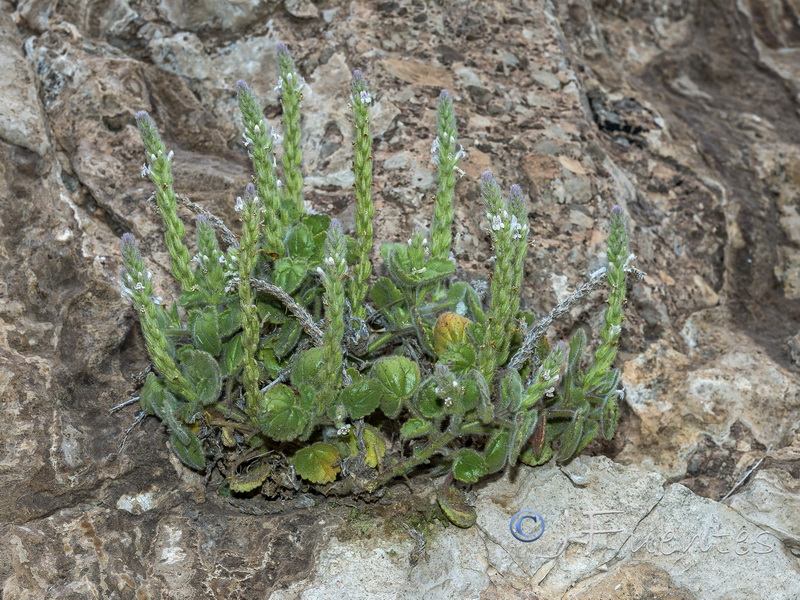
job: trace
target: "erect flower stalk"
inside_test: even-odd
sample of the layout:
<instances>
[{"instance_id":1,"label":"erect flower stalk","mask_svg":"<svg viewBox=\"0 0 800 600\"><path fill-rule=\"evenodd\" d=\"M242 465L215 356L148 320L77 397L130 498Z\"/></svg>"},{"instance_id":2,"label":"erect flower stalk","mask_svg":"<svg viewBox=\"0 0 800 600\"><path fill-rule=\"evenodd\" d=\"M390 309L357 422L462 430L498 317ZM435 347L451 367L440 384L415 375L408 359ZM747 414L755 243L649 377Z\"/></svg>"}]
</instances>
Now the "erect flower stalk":
<instances>
[{"instance_id":1,"label":"erect flower stalk","mask_svg":"<svg viewBox=\"0 0 800 600\"><path fill-rule=\"evenodd\" d=\"M130 298L140 314L140 321L147 349L156 371L164 377L171 390L189 400L194 398L193 390L180 371L174 358L175 348L166 336L160 323L158 312L163 310L154 302L151 276L145 265L132 234L126 232L121 239L121 251L124 268L121 275L122 295Z\"/></svg>"},{"instance_id":2,"label":"erect flower stalk","mask_svg":"<svg viewBox=\"0 0 800 600\"><path fill-rule=\"evenodd\" d=\"M142 167L142 176L148 175L156 186L156 202L165 226L165 238L171 260L172 272L185 291L192 290L195 278L189 265L191 257L183 241L186 229L177 214L177 205L173 185L173 177L171 167L173 152L167 153L154 122L146 111L141 111L136 114L136 120L142 141L145 147L147 162Z\"/></svg>"},{"instance_id":3,"label":"erect flower stalk","mask_svg":"<svg viewBox=\"0 0 800 600\"><path fill-rule=\"evenodd\" d=\"M442 90L437 108L437 136L432 146L433 160L438 164L438 191L436 195L432 231L432 243L431 256L435 258L448 259L451 251L452 225L454 214L454 191L458 161L464 155L463 148L456 150L457 138L457 131L452 99L447 91Z\"/></svg>"},{"instance_id":4,"label":"erect flower stalk","mask_svg":"<svg viewBox=\"0 0 800 600\"><path fill-rule=\"evenodd\" d=\"M301 136L300 122L301 118L299 107L303 97L302 90L307 85L297 72L295 63L285 44L280 41L277 46L279 66L279 82L278 89L283 110L283 125L284 135L283 146L284 152L282 161L286 186L284 211L286 224L294 223L305 213L302 190L303 182L301 167L302 163Z\"/></svg>"},{"instance_id":5,"label":"erect flower stalk","mask_svg":"<svg viewBox=\"0 0 800 600\"><path fill-rule=\"evenodd\" d=\"M589 391L602 382L610 368L617 353L617 347L622 328L623 314L623 309L626 293L626 268L628 264L634 257L628 253L628 237L625 216L620 206L613 206L607 249L608 265L606 271L606 276L610 291L607 302L608 306L604 315L604 326L601 332L601 343L595 353L595 361L584 378L583 389Z\"/></svg>"},{"instance_id":6,"label":"erect flower stalk","mask_svg":"<svg viewBox=\"0 0 800 600\"><path fill-rule=\"evenodd\" d=\"M199 266L198 270L195 274L195 281L205 281L204 292L207 296L206 301L214 307L222 302L227 282L226 271L227 260L219 247L214 229L209 219L202 214L197 216L196 225L198 252L196 259Z\"/></svg>"},{"instance_id":7,"label":"erect flower stalk","mask_svg":"<svg viewBox=\"0 0 800 600\"><path fill-rule=\"evenodd\" d=\"M368 91L365 79L360 71L355 70L351 90L351 102L355 135L353 168L354 176L354 186L357 203L355 217L357 257L354 267L354 274L350 287L350 300L354 316L361 319L366 318L366 309L364 303L367 293L367 283L372 271L370 256L373 242L373 226L374 206L371 196L372 172L373 165L372 156L372 139L369 123L369 109L372 99Z\"/></svg>"},{"instance_id":8,"label":"erect flower stalk","mask_svg":"<svg viewBox=\"0 0 800 600\"><path fill-rule=\"evenodd\" d=\"M236 210L241 213L242 225L242 233L238 256L239 280L238 289L242 314L243 383L248 411L252 416L257 413L260 403L259 380L259 370L256 360L260 331L260 321L255 303L255 296L250 282L257 260L257 253L262 221L262 208L254 184L247 184L243 197L237 198Z\"/></svg>"},{"instance_id":9,"label":"erect flower stalk","mask_svg":"<svg viewBox=\"0 0 800 600\"><path fill-rule=\"evenodd\" d=\"M277 258L284 254L283 241L285 225L281 218L282 210L282 194L275 170L275 159L273 149L274 135L273 131L268 132L262 111L253 92L243 80L236 83L238 103L243 117L244 132L243 137L254 167L257 193L265 210L265 251Z\"/></svg>"},{"instance_id":10,"label":"erect flower stalk","mask_svg":"<svg viewBox=\"0 0 800 600\"><path fill-rule=\"evenodd\" d=\"M478 368L489 383L493 380L495 369L507 360L512 323L519 309L519 288L523 272L523 266L527 245L527 218L521 191L518 186L513 187L508 201L503 199L500 189L490 172L485 172L482 176L482 192L493 241L495 262L491 285L491 303L487 318L486 334L478 355Z\"/></svg>"},{"instance_id":11,"label":"erect flower stalk","mask_svg":"<svg viewBox=\"0 0 800 600\"><path fill-rule=\"evenodd\" d=\"M334 400L341 385L342 377L342 341L344 334L344 319L345 297L343 280L347 272L346 251L346 243L339 220L332 219L328 231L323 266L318 269L325 291L324 303L326 325L322 340L323 356L320 380L323 386L318 395L318 408L322 411Z\"/></svg>"}]
</instances>

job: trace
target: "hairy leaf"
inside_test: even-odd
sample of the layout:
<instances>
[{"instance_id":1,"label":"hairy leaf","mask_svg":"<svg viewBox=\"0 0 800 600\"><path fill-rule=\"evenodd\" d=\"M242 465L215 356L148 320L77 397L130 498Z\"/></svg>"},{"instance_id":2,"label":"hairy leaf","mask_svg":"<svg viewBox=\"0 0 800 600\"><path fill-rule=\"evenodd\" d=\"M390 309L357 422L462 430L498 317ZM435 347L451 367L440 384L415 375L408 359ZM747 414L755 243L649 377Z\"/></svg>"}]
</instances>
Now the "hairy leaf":
<instances>
[{"instance_id":1,"label":"hairy leaf","mask_svg":"<svg viewBox=\"0 0 800 600\"><path fill-rule=\"evenodd\" d=\"M241 334L238 334L223 346L221 370L224 376L229 377L241 366L244 354L242 345Z\"/></svg>"},{"instance_id":2,"label":"hairy leaf","mask_svg":"<svg viewBox=\"0 0 800 600\"><path fill-rule=\"evenodd\" d=\"M463 492L451 486L445 490L437 492L437 500L446 517L455 525L462 528L468 528L475 524L477 518L477 514L474 507L468 505L465 496Z\"/></svg>"},{"instance_id":3,"label":"hairy leaf","mask_svg":"<svg viewBox=\"0 0 800 600\"><path fill-rule=\"evenodd\" d=\"M401 439L411 439L425 435L431 428L431 422L417 418L410 419L401 427L400 434Z\"/></svg>"},{"instance_id":4,"label":"hairy leaf","mask_svg":"<svg viewBox=\"0 0 800 600\"><path fill-rule=\"evenodd\" d=\"M382 389L381 398L381 408L388 417L393 418L399 414L403 401L411 397L415 392L419 384L420 378L419 366L407 358L399 356L390 356L378 360L373 367L372 375L380 384Z\"/></svg>"},{"instance_id":5,"label":"hairy leaf","mask_svg":"<svg viewBox=\"0 0 800 600\"><path fill-rule=\"evenodd\" d=\"M302 259L283 258L276 261L273 272L273 279L275 284L283 289L286 293L291 294L296 291L305 278L308 273L308 265L306 261Z\"/></svg>"},{"instance_id":6,"label":"hairy leaf","mask_svg":"<svg viewBox=\"0 0 800 600\"><path fill-rule=\"evenodd\" d=\"M190 320L190 327L193 343L198 349L203 350L214 356L219 355L222 350L222 346L219 329L219 316L215 306L209 306L202 310L195 310L191 311Z\"/></svg>"},{"instance_id":7,"label":"hairy leaf","mask_svg":"<svg viewBox=\"0 0 800 600\"><path fill-rule=\"evenodd\" d=\"M359 419L367 416L377 409L380 403L380 390L375 389L373 380L363 380L355 385L345 388L340 393L339 400L346 408L349 414L352 419Z\"/></svg>"},{"instance_id":8,"label":"hairy leaf","mask_svg":"<svg viewBox=\"0 0 800 600\"><path fill-rule=\"evenodd\" d=\"M433 344L434 350L440 357L450 348L456 344L462 343L466 341L466 332L467 326L472 322L467 318L454 312L445 312L439 316L433 330Z\"/></svg>"},{"instance_id":9,"label":"hairy leaf","mask_svg":"<svg viewBox=\"0 0 800 600\"><path fill-rule=\"evenodd\" d=\"M206 467L204 450L200 441L191 431L189 434L189 443L184 443L173 433L170 437L170 442L176 455L187 466L198 471L204 471Z\"/></svg>"},{"instance_id":10,"label":"hairy leaf","mask_svg":"<svg viewBox=\"0 0 800 600\"><path fill-rule=\"evenodd\" d=\"M180 369L196 394L195 400L204 405L216 402L220 395L222 383L220 367L216 360L207 352L186 347L179 352L180 364Z\"/></svg>"},{"instance_id":11,"label":"hairy leaf","mask_svg":"<svg viewBox=\"0 0 800 600\"><path fill-rule=\"evenodd\" d=\"M298 405L296 396L293 390L284 384L277 384L263 394L263 405L258 417L259 424L263 432L268 436L278 441L289 441L297 438L302 434L308 421L308 413Z\"/></svg>"},{"instance_id":12,"label":"hairy leaf","mask_svg":"<svg viewBox=\"0 0 800 600\"><path fill-rule=\"evenodd\" d=\"M475 483L482 477L488 473L488 468L484 457L476 451L469 449L461 449L455 455L452 468L454 476L457 480L469 483Z\"/></svg>"},{"instance_id":13,"label":"hairy leaf","mask_svg":"<svg viewBox=\"0 0 800 600\"><path fill-rule=\"evenodd\" d=\"M366 453L365 458L365 463L372 468L377 468L385 455L386 447L384 442L378 430L371 425L366 424L363 433Z\"/></svg>"},{"instance_id":14,"label":"hairy leaf","mask_svg":"<svg viewBox=\"0 0 800 600\"><path fill-rule=\"evenodd\" d=\"M269 464L265 463L261 463L251 467L246 471L242 473L238 473L228 479L229 486L232 491L242 493L247 493L261 486L271 473L271 468Z\"/></svg>"},{"instance_id":15,"label":"hairy leaf","mask_svg":"<svg viewBox=\"0 0 800 600\"><path fill-rule=\"evenodd\" d=\"M296 387L305 384L316 386L320 386L319 375L323 357L323 349L320 347L315 347L304 351L295 356L292 365L290 378L292 384Z\"/></svg>"},{"instance_id":16,"label":"hairy leaf","mask_svg":"<svg viewBox=\"0 0 800 600\"><path fill-rule=\"evenodd\" d=\"M304 223L300 223L290 229L285 242L285 246L289 256L293 259L303 259L307 261L313 257L315 250L315 245L313 235L310 229Z\"/></svg>"},{"instance_id":17,"label":"hairy leaf","mask_svg":"<svg viewBox=\"0 0 800 600\"><path fill-rule=\"evenodd\" d=\"M499 431L490 439L485 448L485 459L488 473L494 473L501 470L505 466L508 456L510 448L510 432L506 431Z\"/></svg>"},{"instance_id":18,"label":"hairy leaf","mask_svg":"<svg viewBox=\"0 0 800 600\"><path fill-rule=\"evenodd\" d=\"M298 475L314 484L324 484L333 482L342 469L338 464L341 459L339 452L335 446L324 442L317 442L299 450L290 460Z\"/></svg>"}]
</instances>

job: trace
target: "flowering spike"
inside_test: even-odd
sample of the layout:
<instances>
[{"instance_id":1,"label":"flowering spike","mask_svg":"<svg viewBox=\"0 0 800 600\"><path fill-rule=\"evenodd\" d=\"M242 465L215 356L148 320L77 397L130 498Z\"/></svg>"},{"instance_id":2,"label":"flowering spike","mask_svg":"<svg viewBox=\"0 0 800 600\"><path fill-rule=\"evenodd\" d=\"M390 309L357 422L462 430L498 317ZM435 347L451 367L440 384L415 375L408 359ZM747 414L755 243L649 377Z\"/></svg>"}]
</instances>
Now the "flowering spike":
<instances>
[{"instance_id":1,"label":"flowering spike","mask_svg":"<svg viewBox=\"0 0 800 600\"><path fill-rule=\"evenodd\" d=\"M369 109L372 100L367 88L367 83L361 71L354 70L351 88L351 105L353 113L354 139L354 153L353 168L356 203L355 224L356 232L357 256L350 288L350 300L354 316L360 319L366 318L366 309L363 302L367 294L368 282L372 269L370 255L373 244L373 226L374 206L371 195L373 165L372 156L372 135L370 130Z\"/></svg>"}]
</instances>

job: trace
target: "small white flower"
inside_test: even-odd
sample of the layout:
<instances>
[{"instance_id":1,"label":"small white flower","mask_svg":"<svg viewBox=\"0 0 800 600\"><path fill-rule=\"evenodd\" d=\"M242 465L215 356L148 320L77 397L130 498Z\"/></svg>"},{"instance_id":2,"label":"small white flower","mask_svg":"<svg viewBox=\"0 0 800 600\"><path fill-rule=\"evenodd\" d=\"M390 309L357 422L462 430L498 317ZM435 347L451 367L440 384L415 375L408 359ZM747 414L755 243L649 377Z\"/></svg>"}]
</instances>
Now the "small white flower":
<instances>
[{"instance_id":1,"label":"small white flower","mask_svg":"<svg viewBox=\"0 0 800 600\"><path fill-rule=\"evenodd\" d=\"M143 282L139 281L141 282L137 282L134 289L138 291L140 291L144 290L145 286L144 286Z\"/></svg>"},{"instance_id":2,"label":"small white flower","mask_svg":"<svg viewBox=\"0 0 800 600\"><path fill-rule=\"evenodd\" d=\"M246 132L243 132L242 134L244 147L247 147L253 144L253 140L247 136Z\"/></svg>"},{"instance_id":3,"label":"small white flower","mask_svg":"<svg viewBox=\"0 0 800 600\"><path fill-rule=\"evenodd\" d=\"M446 407L448 408L452 406L453 402L451 398L450 397L446 397L443 402L445 407Z\"/></svg>"},{"instance_id":4,"label":"small white flower","mask_svg":"<svg viewBox=\"0 0 800 600\"><path fill-rule=\"evenodd\" d=\"M337 430L337 434L340 436L344 436L348 434L351 428L351 424L347 424Z\"/></svg>"},{"instance_id":5,"label":"small white flower","mask_svg":"<svg viewBox=\"0 0 800 600\"><path fill-rule=\"evenodd\" d=\"M152 173L151 172L150 166L146 163L145 162L142 166L141 171L141 177L143 178L148 176Z\"/></svg>"},{"instance_id":6,"label":"small white flower","mask_svg":"<svg viewBox=\"0 0 800 600\"><path fill-rule=\"evenodd\" d=\"M240 212L244 210L244 202L242 198L241 197L237 197L235 204L234 210L237 212Z\"/></svg>"},{"instance_id":7,"label":"small white flower","mask_svg":"<svg viewBox=\"0 0 800 600\"><path fill-rule=\"evenodd\" d=\"M493 215L492 218L492 230L496 231L503 230L505 227L499 215Z\"/></svg>"},{"instance_id":8,"label":"small white flower","mask_svg":"<svg viewBox=\"0 0 800 600\"><path fill-rule=\"evenodd\" d=\"M517 220L516 216L512 216L510 226L510 230L512 234L512 239L519 239L523 238L522 233L524 229L523 225Z\"/></svg>"},{"instance_id":9,"label":"small white flower","mask_svg":"<svg viewBox=\"0 0 800 600\"><path fill-rule=\"evenodd\" d=\"M329 256L330 257L326 257L325 262L328 266L333 267L335 266L335 261L333 257Z\"/></svg>"},{"instance_id":10,"label":"small white flower","mask_svg":"<svg viewBox=\"0 0 800 600\"><path fill-rule=\"evenodd\" d=\"M168 154L167 157L167 161L170 162L172 161L174 154L175 153L171 150Z\"/></svg>"},{"instance_id":11,"label":"small white flower","mask_svg":"<svg viewBox=\"0 0 800 600\"><path fill-rule=\"evenodd\" d=\"M431 162L438 165L439 163L439 152L440 146L438 137L433 140L430 152L432 156Z\"/></svg>"},{"instance_id":12,"label":"small white flower","mask_svg":"<svg viewBox=\"0 0 800 600\"><path fill-rule=\"evenodd\" d=\"M368 92L364 90L362 90L359 95L360 97L361 102L365 104L370 104L372 101L372 99Z\"/></svg>"}]
</instances>

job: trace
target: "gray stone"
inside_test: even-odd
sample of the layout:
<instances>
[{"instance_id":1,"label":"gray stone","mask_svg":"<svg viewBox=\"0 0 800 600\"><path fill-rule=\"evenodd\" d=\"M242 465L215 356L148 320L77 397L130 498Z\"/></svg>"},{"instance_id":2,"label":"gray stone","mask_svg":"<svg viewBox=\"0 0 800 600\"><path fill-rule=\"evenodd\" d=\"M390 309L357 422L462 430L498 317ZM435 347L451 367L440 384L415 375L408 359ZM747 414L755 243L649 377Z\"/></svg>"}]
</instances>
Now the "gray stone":
<instances>
[{"instance_id":1,"label":"gray stone","mask_svg":"<svg viewBox=\"0 0 800 600\"><path fill-rule=\"evenodd\" d=\"M25 148L42 157L49 148L49 142L44 125L43 116L36 91L35 77L30 64L20 50L22 44L12 20L7 12L0 10L0 138L11 144Z\"/></svg>"}]
</instances>

